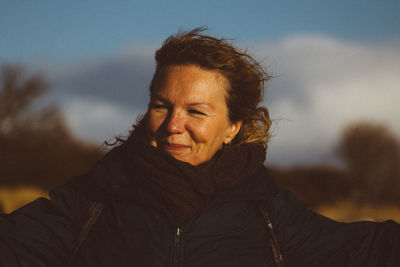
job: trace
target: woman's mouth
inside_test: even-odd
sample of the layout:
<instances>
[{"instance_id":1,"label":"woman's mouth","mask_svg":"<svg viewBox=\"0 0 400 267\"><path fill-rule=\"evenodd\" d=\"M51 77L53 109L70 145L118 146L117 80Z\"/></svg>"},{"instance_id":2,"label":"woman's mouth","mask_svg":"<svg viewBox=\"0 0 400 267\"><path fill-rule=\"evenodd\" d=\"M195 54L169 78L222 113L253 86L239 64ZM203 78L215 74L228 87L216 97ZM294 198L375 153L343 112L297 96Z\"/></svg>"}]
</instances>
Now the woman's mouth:
<instances>
[{"instance_id":1,"label":"woman's mouth","mask_svg":"<svg viewBox=\"0 0 400 267\"><path fill-rule=\"evenodd\" d=\"M190 146L188 146L180 144L170 144L168 143L163 146L165 150L170 151L180 151L190 148Z\"/></svg>"}]
</instances>

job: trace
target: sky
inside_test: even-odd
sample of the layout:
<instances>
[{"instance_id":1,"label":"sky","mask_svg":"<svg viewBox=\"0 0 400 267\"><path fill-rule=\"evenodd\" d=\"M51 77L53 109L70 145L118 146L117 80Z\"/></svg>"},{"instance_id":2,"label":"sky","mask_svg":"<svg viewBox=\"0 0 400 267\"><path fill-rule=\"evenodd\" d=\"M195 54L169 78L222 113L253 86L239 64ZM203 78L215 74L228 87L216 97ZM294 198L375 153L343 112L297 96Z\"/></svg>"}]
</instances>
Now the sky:
<instances>
[{"instance_id":1,"label":"sky","mask_svg":"<svg viewBox=\"0 0 400 267\"><path fill-rule=\"evenodd\" d=\"M112 139L114 135L126 134L138 115L145 113L148 99L148 85L154 70L154 52L165 38L181 29L187 30L201 26L208 26L207 33L219 37L231 38L235 45L246 50L263 64L264 68L275 76L268 84L263 104L268 107L274 120L272 129L273 135L268 149L267 162L280 165L329 163L338 165L338 160L334 152L342 131L349 124L366 120L385 124L395 134L400 138L400 107L400 15L400 1L394 0L280 1L256 0L238 1L234 0L172 1L61 1L21 1L1 0L0 5L0 66L6 63L19 64L30 70L42 72L50 82L51 88L48 99L60 105L73 132L82 138L97 143Z\"/></svg>"}]
</instances>

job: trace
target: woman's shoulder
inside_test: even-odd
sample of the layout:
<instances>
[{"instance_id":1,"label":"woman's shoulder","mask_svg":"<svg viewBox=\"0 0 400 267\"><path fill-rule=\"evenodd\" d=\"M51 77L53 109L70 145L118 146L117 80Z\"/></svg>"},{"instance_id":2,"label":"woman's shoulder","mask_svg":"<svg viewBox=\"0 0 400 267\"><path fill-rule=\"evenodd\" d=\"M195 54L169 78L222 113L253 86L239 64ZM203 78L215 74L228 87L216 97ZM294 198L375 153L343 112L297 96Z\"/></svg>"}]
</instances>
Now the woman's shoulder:
<instances>
[{"instance_id":1,"label":"woman's shoulder","mask_svg":"<svg viewBox=\"0 0 400 267\"><path fill-rule=\"evenodd\" d=\"M55 266L67 255L85 219L88 215L88 211L90 203L88 198L76 190L67 183L52 190L49 194L50 198L40 198L9 214L4 214L0 216L0 263L10 263L12 267L14 263L18 262L23 266L31 266L32 263L42 262L44 259Z\"/></svg>"}]
</instances>

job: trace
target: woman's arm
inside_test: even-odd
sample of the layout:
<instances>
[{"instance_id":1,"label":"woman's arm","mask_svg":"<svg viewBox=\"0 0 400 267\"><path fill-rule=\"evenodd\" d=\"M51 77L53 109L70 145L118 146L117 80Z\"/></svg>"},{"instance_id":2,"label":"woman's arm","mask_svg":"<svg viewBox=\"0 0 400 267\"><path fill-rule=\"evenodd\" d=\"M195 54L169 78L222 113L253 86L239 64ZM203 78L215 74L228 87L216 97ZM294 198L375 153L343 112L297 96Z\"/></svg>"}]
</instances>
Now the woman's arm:
<instances>
[{"instance_id":1,"label":"woman's arm","mask_svg":"<svg viewBox=\"0 0 400 267\"><path fill-rule=\"evenodd\" d=\"M400 226L392 221L387 221L382 223L368 222L344 223L336 222L311 211L305 203L294 196L291 192L284 190L280 190L276 197L273 199L271 217L287 266L396 266L400 266Z\"/></svg>"},{"instance_id":2,"label":"woman's arm","mask_svg":"<svg viewBox=\"0 0 400 267\"><path fill-rule=\"evenodd\" d=\"M50 199L40 198L10 214L4 214L0 216L0 266L61 266L65 261L72 248L73 243L82 226L82 224L88 213L88 202L83 196L67 185L56 188L50 194Z\"/></svg>"}]
</instances>

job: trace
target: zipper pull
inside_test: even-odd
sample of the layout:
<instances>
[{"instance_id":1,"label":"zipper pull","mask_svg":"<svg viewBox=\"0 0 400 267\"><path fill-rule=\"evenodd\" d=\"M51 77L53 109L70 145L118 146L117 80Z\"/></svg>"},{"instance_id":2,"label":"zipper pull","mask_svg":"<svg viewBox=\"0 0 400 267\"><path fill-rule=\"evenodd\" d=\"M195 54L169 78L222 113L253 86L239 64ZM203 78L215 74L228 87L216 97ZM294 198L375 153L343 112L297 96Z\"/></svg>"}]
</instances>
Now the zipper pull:
<instances>
[{"instance_id":1,"label":"zipper pull","mask_svg":"<svg viewBox=\"0 0 400 267\"><path fill-rule=\"evenodd\" d=\"M175 247L180 247L180 239L181 233L181 231L182 233L181 228L178 227L176 230L175 241Z\"/></svg>"}]
</instances>

